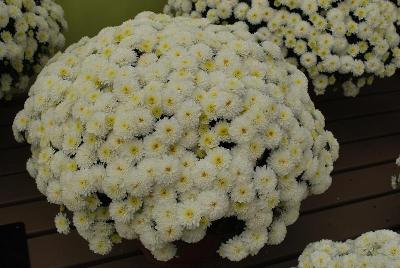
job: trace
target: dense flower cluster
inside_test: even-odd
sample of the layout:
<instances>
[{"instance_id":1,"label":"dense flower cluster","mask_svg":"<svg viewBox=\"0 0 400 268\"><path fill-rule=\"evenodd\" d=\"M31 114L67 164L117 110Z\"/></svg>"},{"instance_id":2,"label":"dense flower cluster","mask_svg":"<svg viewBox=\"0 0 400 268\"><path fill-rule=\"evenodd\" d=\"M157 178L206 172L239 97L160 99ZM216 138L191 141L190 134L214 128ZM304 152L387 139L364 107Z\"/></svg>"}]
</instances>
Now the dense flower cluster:
<instances>
[{"instance_id":1,"label":"dense flower cluster","mask_svg":"<svg viewBox=\"0 0 400 268\"><path fill-rule=\"evenodd\" d=\"M279 48L268 41L259 46L243 24L224 26L213 25L206 19L177 18L145 12L117 27L105 28L93 39L85 38L69 48L42 71L32 88L24 109L16 116L13 127L16 138L21 141L25 138L32 146L32 155L27 164L28 171L35 178L39 190L47 196L49 202L61 205L61 211L55 219L58 232L68 233L71 222L87 241L94 252L106 255L120 238L137 239L159 260L166 261L175 256L177 250L172 242L180 240L193 244L202 239L213 221L226 217L234 217L246 223L243 232L220 246L219 254L235 262L256 253L266 244L278 244L284 239L287 225L294 223L298 217L300 202L310 194L320 194L330 186L333 163L338 158L338 144L332 134L324 129L324 117L314 106L308 94L306 76L294 66L284 61Z\"/></svg>"},{"instance_id":2,"label":"dense flower cluster","mask_svg":"<svg viewBox=\"0 0 400 268\"><path fill-rule=\"evenodd\" d=\"M400 267L400 235L390 230L380 230L366 233L354 240L349 240L345 242L335 242L328 240L323 240L309 244L299 258L299 268L329 268L333 267L338 268L361 267L381 268Z\"/></svg>"},{"instance_id":3,"label":"dense flower cluster","mask_svg":"<svg viewBox=\"0 0 400 268\"><path fill-rule=\"evenodd\" d=\"M41 70L48 60L53 55L64 46L64 37L61 32L67 27L66 22L63 17L63 11L61 7L51 0L6 0L0 2L0 99L4 98L9 99L15 94L26 91L30 85L32 78Z\"/></svg>"},{"instance_id":4,"label":"dense flower cluster","mask_svg":"<svg viewBox=\"0 0 400 268\"><path fill-rule=\"evenodd\" d=\"M164 13L197 17L206 17L214 23L228 24L238 21L242 21L249 25L250 31L255 33L259 41L269 40L281 47L286 58L295 65L300 65L311 81L316 94L324 94L327 88L335 86L341 86L346 96L354 96L358 94L360 88L367 83L372 83L374 76L384 77L393 75L400 66L399 30L400 22L400 10L397 5L389 0L272 0L169 0Z\"/></svg>"}]
</instances>

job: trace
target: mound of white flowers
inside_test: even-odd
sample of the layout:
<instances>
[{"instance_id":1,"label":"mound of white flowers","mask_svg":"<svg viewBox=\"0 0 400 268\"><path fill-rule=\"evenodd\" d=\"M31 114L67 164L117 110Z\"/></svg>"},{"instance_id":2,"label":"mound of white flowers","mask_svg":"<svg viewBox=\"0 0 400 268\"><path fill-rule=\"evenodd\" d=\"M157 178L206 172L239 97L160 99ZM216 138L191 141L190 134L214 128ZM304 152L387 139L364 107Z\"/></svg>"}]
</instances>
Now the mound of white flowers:
<instances>
[{"instance_id":1,"label":"mound of white flowers","mask_svg":"<svg viewBox=\"0 0 400 268\"><path fill-rule=\"evenodd\" d=\"M13 95L26 91L31 84L32 79L43 67L54 54L64 46L64 37L61 32L67 27L61 6L50 0L2 0L0 3L0 98L11 99Z\"/></svg>"},{"instance_id":2,"label":"mound of white flowers","mask_svg":"<svg viewBox=\"0 0 400 268\"><path fill-rule=\"evenodd\" d=\"M367 83L372 83L374 76L385 77L393 75L400 66L400 51L399 47L400 17L399 1L386 0L273 0L169 0L164 10L166 14L183 15L197 17L206 17L214 23L230 24L236 21L242 21L249 25L250 31L254 33L260 42L267 40L271 41L282 48L285 57L294 64L300 65L312 82L315 94L324 94L327 88L342 87L346 96L355 96L359 93L359 89Z\"/></svg>"},{"instance_id":3,"label":"mound of white flowers","mask_svg":"<svg viewBox=\"0 0 400 268\"><path fill-rule=\"evenodd\" d=\"M145 12L117 27L106 28L92 39L84 38L43 69L32 88L24 109L16 116L13 128L16 137L20 142L24 137L32 146L32 155L27 164L28 171L35 178L39 190L48 197L48 201L65 207L70 213L60 213L55 220L60 233L68 233L71 214L73 224L95 253L107 254L119 238L138 239L160 260L167 261L176 255L176 249L173 242L179 240L194 244L203 238L212 222L225 217L236 217L246 223L242 233L221 245L219 255L237 261L257 252L266 244L278 244L284 239L287 225L294 223L299 215L300 202L310 194L320 194L330 186L333 163L338 158L338 144L332 134L324 129L324 117L314 106L307 92L307 80L303 73L282 59L279 48L268 42L258 45L244 25L220 26L212 25L205 19L176 18Z\"/></svg>"},{"instance_id":4,"label":"mound of white flowers","mask_svg":"<svg viewBox=\"0 0 400 268\"><path fill-rule=\"evenodd\" d=\"M328 268L335 267L339 268L360 267L387 268L400 266L400 235L390 230L380 230L366 233L354 240L348 240L345 242L335 242L328 240L323 240L309 244L299 258L299 268Z\"/></svg>"}]
</instances>

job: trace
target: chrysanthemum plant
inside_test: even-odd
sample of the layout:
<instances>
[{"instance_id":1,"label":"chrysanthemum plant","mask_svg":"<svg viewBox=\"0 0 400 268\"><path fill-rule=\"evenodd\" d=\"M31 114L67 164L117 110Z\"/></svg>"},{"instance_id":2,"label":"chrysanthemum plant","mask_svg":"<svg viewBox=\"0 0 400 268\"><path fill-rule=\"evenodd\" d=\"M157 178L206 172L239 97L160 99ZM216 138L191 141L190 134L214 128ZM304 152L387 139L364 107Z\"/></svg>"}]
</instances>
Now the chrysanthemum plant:
<instances>
[{"instance_id":1,"label":"chrysanthemum plant","mask_svg":"<svg viewBox=\"0 0 400 268\"><path fill-rule=\"evenodd\" d=\"M357 267L370 267L379 268L400 267L400 235L390 230L380 230L373 232L369 232L362 235L354 240L348 240L345 242L335 242L328 240L321 240L321 241L309 244L299 258L299 268L325 268L336 267L340 268Z\"/></svg>"},{"instance_id":2,"label":"chrysanthemum plant","mask_svg":"<svg viewBox=\"0 0 400 268\"><path fill-rule=\"evenodd\" d=\"M176 18L145 12L117 27L105 28L93 39L85 38L70 47L43 70L32 87L24 109L16 116L13 127L16 138L20 141L25 140L32 145L32 155L27 164L28 171L36 180L38 189L47 196L49 202L60 205L61 209L55 220L59 233L69 233L71 222L95 253L106 254L120 238L137 239L159 260L167 262L177 254L174 242L180 240L189 243L198 243L221 220L229 218L241 223L241 230L224 241L218 251L221 256L236 262L256 253L266 244L275 245L284 239L287 227L298 219L301 201L311 194L320 194L330 186L333 164L338 156L338 144L332 134L324 129L324 117L314 106L307 92L307 78L296 67L284 61L279 48L268 41L258 45L244 24L225 26L212 25L207 19Z\"/></svg>"},{"instance_id":3,"label":"chrysanthemum plant","mask_svg":"<svg viewBox=\"0 0 400 268\"><path fill-rule=\"evenodd\" d=\"M165 13L170 14L197 17L207 17L212 23L229 24L240 21L247 24L251 32L255 34L259 42L270 41L282 48L284 56L292 63L298 65L311 81L316 94L324 94L328 90L343 88L345 96L356 96L365 84L371 84L375 77L385 77L392 76L400 66L400 50L399 46L400 20L399 1L380 0L256 0L170 0L165 7Z\"/></svg>"},{"instance_id":4,"label":"chrysanthemum plant","mask_svg":"<svg viewBox=\"0 0 400 268\"><path fill-rule=\"evenodd\" d=\"M9 100L14 95L20 94L27 91L32 81L37 74L52 56L64 46L65 41L62 31L66 29L67 24L63 16L63 8L51 0L2 0L0 3L0 99L4 98Z\"/></svg>"}]
</instances>

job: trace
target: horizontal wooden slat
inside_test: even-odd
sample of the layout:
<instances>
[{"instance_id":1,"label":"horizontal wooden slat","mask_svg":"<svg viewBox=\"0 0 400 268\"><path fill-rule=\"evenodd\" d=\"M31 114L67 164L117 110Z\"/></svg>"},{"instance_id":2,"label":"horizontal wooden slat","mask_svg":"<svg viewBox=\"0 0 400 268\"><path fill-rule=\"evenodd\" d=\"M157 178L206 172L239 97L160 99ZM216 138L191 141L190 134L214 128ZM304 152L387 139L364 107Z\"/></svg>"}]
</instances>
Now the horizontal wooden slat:
<instances>
[{"instance_id":1,"label":"horizontal wooden slat","mask_svg":"<svg viewBox=\"0 0 400 268\"><path fill-rule=\"evenodd\" d=\"M144 255L136 255L134 256L110 261L100 264L94 265L90 265L87 267L100 268L151 268L155 266L152 263L148 261Z\"/></svg>"},{"instance_id":2,"label":"horizontal wooden slat","mask_svg":"<svg viewBox=\"0 0 400 268\"><path fill-rule=\"evenodd\" d=\"M294 258L294 259L287 261L281 262L276 264L272 264L268 265L268 268L296 268L298 263L297 258ZM260 266L263 267L265 266Z\"/></svg>"},{"instance_id":3,"label":"horizontal wooden slat","mask_svg":"<svg viewBox=\"0 0 400 268\"><path fill-rule=\"evenodd\" d=\"M0 207L3 207L9 204L18 203L39 198L43 195L37 190L36 185L33 178L32 178L25 172L17 174L6 176L1 178L0 197Z\"/></svg>"},{"instance_id":4,"label":"horizontal wooden slat","mask_svg":"<svg viewBox=\"0 0 400 268\"><path fill-rule=\"evenodd\" d=\"M177 268L178 266L170 266L166 263L165 265L160 265L156 266L148 260L146 259L144 255L138 255L136 256L131 256L131 257L114 260L109 261L101 264L95 265L90 265L86 267L95 268L149 268L160 267L166 267ZM253 268L263 267L266 268L296 268L297 264L297 259L295 258L288 261L280 262L275 264L271 264L267 266L259 265L261 266L250 266ZM217 262L215 263L208 263L204 265L195 265L195 263L191 263L190 267L198 267L213 268L230 267L230 265L226 266L222 266ZM189 267L187 266L180 266L178 267Z\"/></svg>"},{"instance_id":5,"label":"horizontal wooden slat","mask_svg":"<svg viewBox=\"0 0 400 268\"><path fill-rule=\"evenodd\" d=\"M75 230L68 235L52 234L33 238L28 240L28 245L32 268L62 267L78 265L85 267L84 263L88 263L107 258L115 257L120 255L124 255L138 251L138 243L135 241L125 241L121 244L115 245L111 253L106 256L99 255L94 253L89 250L87 242L78 235Z\"/></svg>"},{"instance_id":6,"label":"horizontal wooden slat","mask_svg":"<svg viewBox=\"0 0 400 268\"><path fill-rule=\"evenodd\" d=\"M0 126L0 150L7 148L20 147L24 146L24 144L22 143L18 143L15 139L12 131L12 127L10 126Z\"/></svg>"},{"instance_id":7,"label":"horizontal wooden slat","mask_svg":"<svg viewBox=\"0 0 400 268\"><path fill-rule=\"evenodd\" d=\"M327 121L335 121L343 119L356 117L383 113L393 111L400 110L400 91L386 93L374 95L368 95L355 98L347 98L338 100L334 100L329 102L316 103L316 108L320 110L325 117Z\"/></svg>"},{"instance_id":8,"label":"horizontal wooden slat","mask_svg":"<svg viewBox=\"0 0 400 268\"><path fill-rule=\"evenodd\" d=\"M211 268L215 268L230 267L230 265L226 266L221 266L220 262L210 263L203 265L196 265L195 263L191 263L190 266L178 266L168 265L168 262L164 265L161 264L156 266L151 262L143 255L137 255L129 257L110 261L101 264L93 265L89 265L86 267L97 268L149 268L162 267L166 268L189 267L195 267L202 268L200 267ZM260 266L251 266L254 268L262 267L269 268L295 268L297 265L297 259L293 259L291 260L282 262L275 264L268 265L267 267L262 265Z\"/></svg>"},{"instance_id":9,"label":"horizontal wooden slat","mask_svg":"<svg viewBox=\"0 0 400 268\"><path fill-rule=\"evenodd\" d=\"M45 201L36 201L18 205L0 208L0 225L12 223L17 222L23 222L25 225L26 232L28 236L36 235L36 234L48 232L55 229L54 222L54 218L58 211L58 207L49 203Z\"/></svg>"},{"instance_id":10,"label":"horizontal wooden slat","mask_svg":"<svg viewBox=\"0 0 400 268\"><path fill-rule=\"evenodd\" d=\"M340 154L339 158L335 164L335 168L334 172L342 172L346 170L357 168L374 164L379 163L393 161L398 157L400 150L400 135L393 135L395 136L383 137L381 138L346 144L340 147Z\"/></svg>"},{"instance_id":11,"label":"horizontal wooden slat","mask_svg":"<svg viewBox=\"0 0 400 268\"><path fill-rule=\"evenodd\" d=\"M385 135L400 134L400 124L396 124L395 122L400 122L400 112L389 113L346 120L337 121L327 124L327 128L332 132L339 142L341 144L357 141L359 140L368 139Z\"/></svg>"},{"instance_id":12,"label":"horizontal wooden slat","mask_svg":"<svg viewBox=\"0 0 400 268\"><path fill-rule=\"evenodd\" d=\"M18 173L22 172L26 170L26 162L28 158L29 158L31 154L30 151L30 147L26 146L22 147L7 149L2 150L1 153L4 156L1 158L0 167L0 177L6 175Z\"/></svg>"},{"instance_id":13,"label":"horizontal wooden slat","mask_svg":"<svg viewBox=\"0 0 400 268\"><path fill-rule=\"evenodd\" d=\"M12 125L13 120L15 116L19 111L23 109L24 101L25 103L25 98L20 97L9 101L0 100L0 126L7 126Z\"/></svg>"},{"instance_id":14,"label":"horizontal wooden slat","mask_svg":"<svg viewBox=\"0 0 400 268\"><path fill-rule=\"evenodd\" d=\"M391 187L390 179L392 175L398 172L397 166L393 163L389 163L371 167L333 175L332 185L324 194L312 196L303 201L302 206L302 212L308 212L332 206L337 206L341 204L378 195L388 194L394 191Z\"/></svg>"}]
</instances>

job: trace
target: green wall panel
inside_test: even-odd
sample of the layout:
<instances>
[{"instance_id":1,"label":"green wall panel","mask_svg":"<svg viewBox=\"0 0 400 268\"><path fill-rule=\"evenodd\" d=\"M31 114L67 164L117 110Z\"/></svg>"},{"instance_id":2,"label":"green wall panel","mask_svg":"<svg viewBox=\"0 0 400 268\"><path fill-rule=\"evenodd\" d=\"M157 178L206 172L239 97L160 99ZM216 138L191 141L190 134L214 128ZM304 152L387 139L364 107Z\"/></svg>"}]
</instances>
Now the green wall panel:
<instances>
[{"instance_id":1,"label":"green wall panel","mask_svg":"<svg viewBox=\"0 0 400 268\"><path fill-rule=\"evenodd\" d=\"M69 26L68 32L65 33L67 46L68 45L77 41L84 36L94 36L103 28L107 26L116 26L129 19L132 18L141 11L146 11L161 12L167 0L55 0L63 7Z\"/></svg>"}]
</instances>

